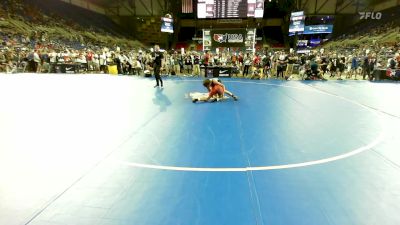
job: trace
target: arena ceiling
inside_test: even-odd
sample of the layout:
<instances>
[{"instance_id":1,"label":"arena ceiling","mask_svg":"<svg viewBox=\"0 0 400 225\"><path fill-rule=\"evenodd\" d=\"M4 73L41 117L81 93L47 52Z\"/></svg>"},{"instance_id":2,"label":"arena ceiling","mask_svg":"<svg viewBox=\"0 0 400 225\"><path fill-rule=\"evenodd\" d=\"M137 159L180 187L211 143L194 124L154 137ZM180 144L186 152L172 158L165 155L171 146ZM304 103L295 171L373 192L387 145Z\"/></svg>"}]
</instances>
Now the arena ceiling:
<instances>
[{"instance_id":1,"label":"arena ceiling","mask_svg":"<svg viewBox=\"0 0 400 225\"><path fill-rule=\"evenodd\" d=\"M375 11L384 10L382 9L396 6L400 4L400 0L265 0L266 4L271 1L276 1L280 6L287 7L288 12L295 10L304 10L309 15L329 15L350 14L354 14L365 11ZM116 16L155 16L163 15L174 10L180 10L181 6L180 5L181 0L63 0L71 2L78 1L83 1L97 5L105 9L106 14L110 14ZM375 10L375 6L380 6L382 7Z\"/></svg>"},{"instance_id":2,"label":"arena ceiling","mask_svg":"<svg viewBox=\"0 0 400 225\"><path fill-rule=\"evenodd\" d=\"M125 2L133 2L136 0L85 0L102 6L111 6L115 5L118 1ZM360 0L358 1L362 4L368 4L366 5L381 3L390 0ZM308 0L297 0L299 3L305 2ZM293 0L279 0L282 2L288 2ZM317 1L320 5L322 1L323 2L326 0L317 0ZM341 2L345 2L345 0L339 0L339 5ZM143 0L143 2L147 2L149 0ZM315 2L315 0L310 0L313 2ZM268 1L270 0L265 0ZM176 1L178 0L174 0ZM357 3L357 0L356 1Z\"/></svg>"},{"instance_id":3,"label":"arena ceiling","mask_svg":"<svg viewBox=\"0 0 400 225\"><path fill-rule=\"evenodd\" d=\"M162 15L166 13L170 7L172 3L180 0L171 0L173 1L167 0L86 0L86 1L100 6L111 11L112 13L117 14L123 16L145 16ZM117 9L117 11L114 10Z\"/></svg>"}]
</instances>

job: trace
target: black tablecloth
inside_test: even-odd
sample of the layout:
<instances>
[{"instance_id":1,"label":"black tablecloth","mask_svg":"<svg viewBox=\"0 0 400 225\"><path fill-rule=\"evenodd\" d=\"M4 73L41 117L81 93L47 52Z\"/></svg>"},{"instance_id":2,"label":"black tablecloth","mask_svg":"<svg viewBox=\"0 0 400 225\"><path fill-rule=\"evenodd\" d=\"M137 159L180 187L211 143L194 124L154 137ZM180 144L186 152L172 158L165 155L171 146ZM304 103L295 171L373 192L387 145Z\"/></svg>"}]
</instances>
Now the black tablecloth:
<instances>
[{"instance_id":1,"label":"black tablecloth","mask_svg":"<svg viewBox=\"0 0 400 225\"><path fill-rule=\"evenodd\" d=\"M376 69L373 71L373 75L375 79L375 81L384 80L400 80L400 70L381 69L380 69Z\"/></svg>"},{"instance_id":2,"label":"black tablecloth","mask_svg":"<svg viewBox=\"0 0 400 225\"><path fill-rule=\"evenodd\" d=\"M83 70L85 66L82 64L71 64L57 63L57 65L56 63L52 72L59 73L79 73Z\"/></svg>"},{"instance_id":3,"label":"black tablecloth","mask_svg":"<svg viewBox=\"0 0 400 225\"><path fill-rule=\"evenodd\" d=\"M213 66L209 66L205 72L205 76L208 77L231 77L232 73L232 67L227 67ZM201 66L201 69L205 69L205 67L203 66Z\"/></svg>"}]
</instances>

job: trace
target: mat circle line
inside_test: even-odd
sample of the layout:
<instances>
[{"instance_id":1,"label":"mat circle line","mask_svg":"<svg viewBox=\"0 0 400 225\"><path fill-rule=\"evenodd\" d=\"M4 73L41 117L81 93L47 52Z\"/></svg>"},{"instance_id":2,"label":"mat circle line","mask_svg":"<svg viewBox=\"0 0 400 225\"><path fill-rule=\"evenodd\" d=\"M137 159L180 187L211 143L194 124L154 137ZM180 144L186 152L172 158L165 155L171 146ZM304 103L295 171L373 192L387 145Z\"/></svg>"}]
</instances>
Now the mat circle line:
<instances>
[{"instance_id":1,"label":"mat circle line","mask_svg":"<svg viewBox=\"0 0 400 225\"><path fill-rule=\"evenodd\" d=\"M384 132L383 123L381 118L377 112L370 108L353 100L340 96L319 90L292 86L288 85L277 84L259 83L255 82L233 81L224 81L224 83L239 83L252 84L272 86L277 86L296 89L307 91L315 92L335 97L356 105L369 111L379 117L381 131L378 137L370 143L368 144L352 150L346 153L335 156L322 159L309 161L298 163L287 164L266 166L246 167L233 167L229 168L207 167L190 167L172 166L158 165L130 162L119 160L114 159L113 162L122 165L130 167L150 169L173 171L201 172L242 172L257 171L276 170L296 168L304 167L328 163L343 159L359 154L372 148L376 146L383 141L384 137ZM193 82L202 80L182 80Z\"/></svg>"}]
</instances>

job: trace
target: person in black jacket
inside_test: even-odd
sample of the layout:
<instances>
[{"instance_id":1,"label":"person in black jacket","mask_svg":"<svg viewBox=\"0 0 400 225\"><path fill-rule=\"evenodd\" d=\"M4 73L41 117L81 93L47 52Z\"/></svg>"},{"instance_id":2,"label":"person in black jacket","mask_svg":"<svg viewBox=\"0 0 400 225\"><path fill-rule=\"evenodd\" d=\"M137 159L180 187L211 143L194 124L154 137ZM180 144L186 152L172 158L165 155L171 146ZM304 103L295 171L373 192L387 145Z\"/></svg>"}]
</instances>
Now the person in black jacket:
<instances>
[{"instance_id":1,"label":"person in black jacket","mask_svg":"<svg viewBox=\"0 0 400 225\"><path fill-rule=\"evenodd\" d=\"M328 70L329 59L326 56L322 55L321 60L321 65L322 75L323 77Z\"/></svg>"},{"instance_id":2,"label":"person in black jacket","mask_svg":"<svg viewBox=\"0 0 400 225\"><path fill-rule=\"evenodd\" d=\"M118 74L122 74L121 60L120 60L119 56L118 56L114 53L112 53L111 56L113 60L113 61L117 66L117 68Z\"/></svg>"},{"instance_id":3,"label":"person in black jacket","mask_svg":"<svg viewBox=\"0 0 400 225\"><path fill-rule=\"evenodd\" d=\"M374 69L375 65L375 60L370 53L368 56L364 58L363 63L363 80L365 80L365 78L367 75L370 80L371 78L371 73Z\"/></svg>"},{"instance_id":4,"label":"person in black jacket","mask_svg":"<svg viewBox=\"0 0 400 225\"><path fill-rule=\"evenodd\" d=\"M156 81L156 85L153 87L159 87L161 83L161 88L163 88L163 82L160 75L160 71L162 64L163 53L161 52L160 51L159 45L155 45L154 48L154 52L152 53L153 65L154 74Z\"/></svg>"},{"instance_id":5,"label":"person in black jacket","mask_svg":"<svg viewBox=\"0 0 400 225\"><path fill-rule=\"evenodd\" d=\"M377 59L375 54L373 54L370 61L369 62L369 71L370 71L368 75L369 80L371 81L373 80L373 76L372 74L374 70L377 63Z\"/></svg>"}]
</instances>

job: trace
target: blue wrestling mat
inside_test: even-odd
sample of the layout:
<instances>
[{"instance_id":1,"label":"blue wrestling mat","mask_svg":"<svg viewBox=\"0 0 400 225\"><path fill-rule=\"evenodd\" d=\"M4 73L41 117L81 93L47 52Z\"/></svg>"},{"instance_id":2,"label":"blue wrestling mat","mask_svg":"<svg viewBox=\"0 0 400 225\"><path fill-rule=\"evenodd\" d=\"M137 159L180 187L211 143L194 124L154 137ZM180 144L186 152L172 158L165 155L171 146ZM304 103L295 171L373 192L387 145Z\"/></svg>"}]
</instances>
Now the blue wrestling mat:
<instances>
[{"instance_id":1,"label":"blue wrestling mat","mask_svg":"<svg viewBox=\"0 0 400 225\"><path fill-rule=\"evenodd\" d=\"M164 89L153 88L155 80L146 78L98 75L23 75L0 75L0 224L59 225L277 225L365 225L369 224L390 225L400 224L400 104L398 100L400 93L399 84L356 81L311 82L268 80L259 81L236 79L222 80L228 90L240 97L239 101L228 100L212 103L191 103L190 92L206 92L200 79L165 78Z\"/></svg>"}]
</instances>

